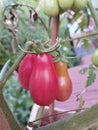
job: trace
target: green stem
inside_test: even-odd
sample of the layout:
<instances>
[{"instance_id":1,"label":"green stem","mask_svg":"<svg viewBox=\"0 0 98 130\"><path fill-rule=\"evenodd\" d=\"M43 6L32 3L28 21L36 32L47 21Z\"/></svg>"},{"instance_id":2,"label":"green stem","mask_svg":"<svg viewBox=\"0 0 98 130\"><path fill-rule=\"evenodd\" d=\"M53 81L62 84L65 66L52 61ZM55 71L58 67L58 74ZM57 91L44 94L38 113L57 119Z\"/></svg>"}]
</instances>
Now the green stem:
<instances>
[{"instance_id":1,"label":"green stem","mask_svg":"<svg viewBox=\"0 0 98 130\"><path fill-rule=\"evenodd\" d=\"M40 126L42 121L43 120L41 120L43 116L44 108L45 107L41 106L40 107L37 114L36 119L39 119L40 117L40 120L38 120L34 123L37 124L39 125L37 126Z\"/></svg>"},{"instance_id":2,"label":"green stem","mask_svg":"<svg viewBox=\"0 0 98 130\"><path fill-rule=\"evenodd\" d=\"M66 43L71 41L83 39L88 38L92 36L98 35L98 32L92 32L94 33L89 33L79 37L69 39L61 40L62 42L66 42Z\"/></svg>"},{"instance_id":3,"label":"green stem","mask_svg":"<svg viewBox=\"0 0 98 130\"><path fill-rule=\"evenodd\" d=\"M95 9L91 0L88 0L87 4L89 9L90 9L90 11L94 19L96 26L98 32L98 17L96 13Z\"/></svg>"},{"instance_id":4,"label":"green stem","mask_svg":"<svg viewBox=\"0 0 98 130\"><path fill-rule=\"evenodd\" d=\"M29 121L27 125L26 124L26 128L31 127L32 129L36 127L40 127L41 123L42 125L43 114L44 110L44 106L40 106L36 104L34 104L33 107Z\"/></svg>"},{"instance_id":5,"label":"green stem","mask_svg":"<svg viewBox=\"0 0 98 130\"><path fill-rule=\"evenodd\" d=\"M9 125L11 129L12 130L20 130L21 128L20 124L19 123L15 118L8 105L3 95L3 92L0 91L0 107L2 110L4 114L5 115Z\"/></svg>"}]
</instances>

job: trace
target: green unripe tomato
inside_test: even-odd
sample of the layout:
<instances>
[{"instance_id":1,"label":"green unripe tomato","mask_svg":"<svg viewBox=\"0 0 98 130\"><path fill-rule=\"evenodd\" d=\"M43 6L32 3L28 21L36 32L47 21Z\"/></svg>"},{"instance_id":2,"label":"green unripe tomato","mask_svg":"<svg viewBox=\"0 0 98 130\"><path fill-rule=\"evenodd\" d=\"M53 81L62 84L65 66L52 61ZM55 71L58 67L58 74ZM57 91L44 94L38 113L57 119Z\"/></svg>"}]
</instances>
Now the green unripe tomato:
<instances>
[{"instance_id":1,"label":"green unripe tomato","mask_svg":"<svg viewBox=\"0 0 98 130\"><path fill-rule=\"evenodd\" d=\"M56 0L44 0L43 5L42 6L44 7L42 7L45 14L52 17L55 16L57 16L59 13L59 8L58 1Z\"/></svg>"},{"instance_id":2,"label":"green unripe tomato","mask_svg":"<svg viewBox=\"0 0 98 130\"><path fill-rule=\"evenodd\" d=\"M98 66L98 47L94 52L92 56L92 62L97 68Z\"/></svg>"},{"instance_id":3,"label":"green unripe tomato","mask_svg":"<svg viewBox=\"0 0 98 130\"><path fill-rule=\"evenodd\" d=\"M71 8L73 4L73 0L58 0L59 6L61 9L65 11Z\"/></svg>"},{"instance_id":4,"label":"green unripe tomato","mask_svg":"<svg viewBox=\"0 0 98 130\"><path fill-rule=\"evenodd\" d=\"M72 9L75 11L77 11L81 10L86 7L87 3L87 0L74 0Z\"/></svg>"}]
</instances>

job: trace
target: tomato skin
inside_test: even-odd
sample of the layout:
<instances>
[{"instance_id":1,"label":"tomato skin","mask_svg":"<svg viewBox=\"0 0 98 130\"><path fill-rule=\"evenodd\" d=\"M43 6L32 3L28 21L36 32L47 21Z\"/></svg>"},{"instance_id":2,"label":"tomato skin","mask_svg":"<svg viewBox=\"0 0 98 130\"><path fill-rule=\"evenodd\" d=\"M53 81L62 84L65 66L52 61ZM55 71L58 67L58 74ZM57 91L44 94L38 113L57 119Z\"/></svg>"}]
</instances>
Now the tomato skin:
<instances>
[{"instance_id":1,"label":"tomato skin","mask_svg":"<svg viewBox=\"0 0 98 130\"><path fill-rule=\"evenodd\" d=\"M55 67L58 77L58 92L56 98L56 100L60 101L64 101L68 99L71 95L72 91L72 83L68 73L67 63L62 61L59 61L54 63Z\"/></svg>"},{"instance_id":2,"label":"tomato skin","mask_svg":"<svg viewBox=\"0 0 98 130\"><path fill-rule=\"evenodd\" d=\"M43 5L43 10L46 15L51 17L56 16L59 14L59 10L58 1L56 0L44 0L43 4L42 7Z\"/></svg>"},{"instance_id":3,"label":"tomato skin","mask_svg":"<svg viewBox=\"0 0 98 130\"><path fill-rule=\"evenodd\" d=\"M87 2L87 0L74 0L73 6L72 9L76 11L82 10L85 6L86 8Z\"/></svg>"},{"instance_id":4,"label":"tomato skin","mask_svg":"<svg viewBox=\"0 0 98 130\"><path fill-rule=\"evenodd\" d=\"M73 0L68 1L70 0L58 0L59 5L61 9L65 11L71 8L73 4Z\"/></svg>"},{"instance_id":5,"label":"tomato skin","mask_svg":"<svg viewBox=\"0 0 98 130\"><path fill-rule=\"evenodd\" d=\"M18 78L20 83L24 89L29 90L29 80L32 72L34 61L36 56L31 54L27 54L23 59L20 64L19 66L18 73Z\"/></svg>"},{"instance_id":6,"label":"tomato skin","mask_svg":"<svg viewBox=\"0 0 98 130\"><path fill-rule=\"evenodd\" d=\"M46 53L42 54L38 54L35 61L33 70L31 75L29 84L30 94L32 98L33 101L37 104L41 106L45 106L51 104L55 99L57 94L58 86L58 82L56 72L54 67L53 60L50 54L45 54Z\"/></svg>"},{"instance_id":7,"label":"tomato skin","mask_svg":"<svg viewBox=\"0 0 98 130\"><path fill-rule=\"evenodd\" d=\"M96 48L96 49L92 55L92 62L97 68L98 66L98 48Z\"/></svg>"}]
</instances>

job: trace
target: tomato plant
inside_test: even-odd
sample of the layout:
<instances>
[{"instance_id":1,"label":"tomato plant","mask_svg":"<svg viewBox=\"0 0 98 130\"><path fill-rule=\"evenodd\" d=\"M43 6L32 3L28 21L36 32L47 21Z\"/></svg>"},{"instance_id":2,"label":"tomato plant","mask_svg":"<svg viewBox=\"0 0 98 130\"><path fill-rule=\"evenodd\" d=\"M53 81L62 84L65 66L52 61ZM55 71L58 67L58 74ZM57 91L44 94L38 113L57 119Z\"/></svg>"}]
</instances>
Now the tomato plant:
<instances>
[{"instance_id":1,"label":"tomato plant","mask_svg":"<svg viewBox=\"0 0 98 130\"><path fill-rule=\"evenodd\" d=\"M98 66L98 47L94 52L92 56L92 62L97 68Z\"/></svg>"},{"instance_id":2,"label":"tomato plant","mask_svg":"<svg viewBox=\"0 0 98 130\"><path fill-rule=\"evenodd\" d=\"M58 1L56 0L44 0L43 4L42 7L43 5L43 10L46 15L51 16L57 16L59 14L59 10Z\"/></svg>"},{"instance_id":3,"label":"tomato plant","mask_svg":"<svg viewBox=\"0 0 98 130\"><path fill-rule=\"evenodd\" d=\"M43 106L51 104L55 99L57 94L58 86L58 82L56 72L54 67L53 60L50 54L46 54L44 53L42 54L37 54L36 59L35 61L33 70L31 75L29 84L30 94L34 102L39 105Z\"/></svg>"},{"instance_id":4,"label":"tomato plant","mask_svg":"<svg viewBox=\"0 0 98 130\"><path fill-rule=\"evenodd\" d=\"M30 78L33 67L34 61L36 56L31 54L27 54L23 59L20 64L19 67L18 74L19 74L18 78L19 76L19 81L23 88L25 88L27 91L29 88L29 78Z\"/></svg>"},{"instance_id":5,"label":"tomato plant","mask_svg":"<svg viewBox=\"0 0 98 130\"><path fill-rule=\"evenodd\" d=\"M68 73L67 63L62 61L59 61L54 63L55 67L58 77L58 90L56 98L58 101L64 101L68 99L71 95L72 91L72 83Z\"/></svg>"}]
</instances>

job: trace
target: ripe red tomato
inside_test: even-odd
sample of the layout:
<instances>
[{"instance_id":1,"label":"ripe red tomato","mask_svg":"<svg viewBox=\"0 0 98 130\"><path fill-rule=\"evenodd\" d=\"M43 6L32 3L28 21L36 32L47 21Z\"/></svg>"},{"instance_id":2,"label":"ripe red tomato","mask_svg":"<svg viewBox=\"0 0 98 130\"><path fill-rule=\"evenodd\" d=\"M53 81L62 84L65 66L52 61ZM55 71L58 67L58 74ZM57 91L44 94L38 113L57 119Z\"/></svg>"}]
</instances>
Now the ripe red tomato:
<instances>
[{"instance_id":1,"label":"ripe red tomato","mask_svg":"<svg viewBox=\"0 0 98 130\"><path fill-rule=\"evenodd\" d=\"M34 102L39 105L42 106L48 105L52 103L55 99L57 94L58 86L58 82L56 72L54 67L53 60L50 54L43 53L45 54L39 54L36 56L36 60L35 61L33 70L31 75L29 84L30 94Z\"/></svg>"},{"instance_id":2,"label":"ripe red tomato","mask_svg":"<svg viewBox=\"0 0 98 130\"><path fill-rule=\"evenodd\" d=\"M23 88L27 90L29 89L29 80L33 67L34 61L36 56L31 54L27 54L23 59L20 64L19 67L18 73L19 75L18 74L19 81Z\"/></svg>"},{"instance_id":3,"label":"ripe red tomato","mask_svg":"<svg viewBox=\"0 0 98 130\"><path fill-rule=\"evenodd\" d=\"M64 101L68 99L71 95L72 91L72 83L68 73L67 63L62 61L59 61L54 63L55 67L58 77L58 92L56 98L56 100L60 101Z\"/></svg>"}]
</instances>

